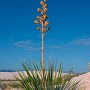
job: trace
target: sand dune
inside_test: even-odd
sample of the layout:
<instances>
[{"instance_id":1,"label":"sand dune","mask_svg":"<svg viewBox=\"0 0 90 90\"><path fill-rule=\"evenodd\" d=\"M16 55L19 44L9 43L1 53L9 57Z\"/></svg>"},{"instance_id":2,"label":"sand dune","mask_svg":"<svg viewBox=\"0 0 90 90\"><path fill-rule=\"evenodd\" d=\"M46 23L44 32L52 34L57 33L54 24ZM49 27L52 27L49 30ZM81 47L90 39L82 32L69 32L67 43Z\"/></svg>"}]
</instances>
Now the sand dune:
<instances>
[{"instance_id":1,"label":"sand dune","mask_svg":"<svg viewBox=\"0 0 90 90\"><path fill-rule=\"evenodd\" d=\"M18 75L18 73L16 72L0 72L0 80L15 80L15 76L13 75Z\"/></svg>"},{"instance_id":2,"label":"sand dune","mask_svg":"<svg viewBox=\"0 0 90 90\"><path fill-rule=\"evenodd\" d=\"M85 90L90 90L90 72L89 72L85 74L83 74L75 78L77 80L81 80L81 85L82 83L85 87Z\"/></svg>"}]
</instances>

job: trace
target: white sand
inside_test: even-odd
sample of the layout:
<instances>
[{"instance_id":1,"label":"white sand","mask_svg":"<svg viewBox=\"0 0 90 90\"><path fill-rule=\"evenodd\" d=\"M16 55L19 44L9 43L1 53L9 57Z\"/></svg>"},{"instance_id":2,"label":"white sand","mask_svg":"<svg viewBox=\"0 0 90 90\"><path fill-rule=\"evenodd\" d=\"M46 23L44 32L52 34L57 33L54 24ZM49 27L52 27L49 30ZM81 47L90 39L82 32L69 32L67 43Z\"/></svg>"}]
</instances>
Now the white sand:
<instances>
[{"instance_id":1,"label":"white sand","mask_svg":"<svg viewBox=\"0 0 90 90\"><path fill-rule=\"evenodd\" d=\"M0 80L15 80L15 76L13 76L19 74L16 72L0 72Z\"/></svg>"},{"instance_id":2,"label":"white sand","mask_svg":"<svg viewBox=\"0 0 90 90\"><path fill-rule=\"evenodd\" d=\"M84 90L90 90L90 72L88 72L88 73L80 75L80 76L74 78L77 80L81 80L81 84L82 83L85 85L86 89ZM18 75L18 73L16 72L0 72L0 80L15 80L15 79L14 75Z\"/></svg>"},{"instance_id":3,"label":"white sand","mask_svg":"<svg viewBox=\"0 0 90 90\"><path fill-rule=\"evenodd\" d=\"M90 90L90 72L88 72L88 73L80 75L81 76L76 77L76 80L81 80L81 85L82 83L85 87L85 90Z\"/></svg>"}]
</instances>

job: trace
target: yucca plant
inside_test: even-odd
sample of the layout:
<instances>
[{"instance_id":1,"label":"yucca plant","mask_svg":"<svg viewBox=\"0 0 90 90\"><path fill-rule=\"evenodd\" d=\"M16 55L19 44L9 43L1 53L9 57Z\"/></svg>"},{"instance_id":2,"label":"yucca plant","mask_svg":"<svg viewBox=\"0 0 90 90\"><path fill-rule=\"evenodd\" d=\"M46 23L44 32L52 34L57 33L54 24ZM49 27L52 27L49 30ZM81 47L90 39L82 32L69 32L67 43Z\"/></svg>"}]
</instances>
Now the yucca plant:
<instances>
[{"instance_id":1,"label":"yucca plant","mask_svg":"<svg viewBox=\"0 0 90 90\"><path fill-rule=\"evenodd\" d=\"M58 68L57 67L56 69L52 63L49 63L49 67L45 70L44 85L43 84L43 79L41 67L40 66L42 65L37 65L36 63L30 64L30 65L26 63L22 63L23 67L25 71L18 71L18 75L20 75L15 78L19 81L20 81L21 84L23 88L23 90L85 90L85 87L79 82L82 80L80 80L71 79L76 76L70 72L68 73L63 73L62 66L62 64L60 64Z\"/></svg>"}]
</instances>

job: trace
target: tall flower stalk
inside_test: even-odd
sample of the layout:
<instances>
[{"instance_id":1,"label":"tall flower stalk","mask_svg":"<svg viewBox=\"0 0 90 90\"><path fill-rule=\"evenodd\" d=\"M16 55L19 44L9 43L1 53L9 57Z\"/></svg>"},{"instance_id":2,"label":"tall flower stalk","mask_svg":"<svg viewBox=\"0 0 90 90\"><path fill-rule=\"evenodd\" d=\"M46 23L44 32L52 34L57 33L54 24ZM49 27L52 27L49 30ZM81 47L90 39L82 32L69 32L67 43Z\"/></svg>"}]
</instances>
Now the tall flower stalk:
<instances>
[{"instance_id":1,"label":"tall flower stalk","mask_svg":"<svg viewBox=\"0 0 90 90\"><path fill-rule=\"evenodd\" d=\"M42 34L42 62L41 60L42 64L42 74L43 80L44 82L45 73L44 60L44 33L49 30L50 30L50 27L48 27L49 22L47 21L47 17L48 19L46 12L47 14L47 5L46 0L42 1L41 0L40 4L42 8L40 9L39 7L37 10L40 14L41 15L37 16L35 21L34 22L40 26L36 28L38 29L36 30L40 30Z\"/></svg>"}]
</instances>

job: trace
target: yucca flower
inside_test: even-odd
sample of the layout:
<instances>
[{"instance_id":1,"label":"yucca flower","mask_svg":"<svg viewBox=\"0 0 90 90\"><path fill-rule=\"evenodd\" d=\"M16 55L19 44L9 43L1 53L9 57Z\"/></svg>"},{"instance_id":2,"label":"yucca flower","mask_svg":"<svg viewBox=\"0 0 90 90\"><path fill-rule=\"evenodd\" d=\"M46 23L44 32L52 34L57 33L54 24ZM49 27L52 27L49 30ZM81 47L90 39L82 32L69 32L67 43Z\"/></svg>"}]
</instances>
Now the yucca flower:
<instances>
[{"instance_id":1,"label":"yucca flower","mask_svg":"<svg viewBox=\"0 0 90 90\"><path fill-rule=\"evenodd\" d=\"M35 18L39 19L42 17L38 16Z\"/></svg>"},{"instance_id":2,"label":"yucca flower","mask_svg":"<svg viewBox=\"0 0 90 90\"><path fill-rule=\"evenodd\" d=\"M47 17L45 13L43 16L42 14L42 20L45 20Z\"/></svg>"},{"instance_id":3,"label":"yucca flower","mask_svg":"<svg viewBox=\"0 0 90 90\"><path fill-rule=\"evenodd\" d=\"M44 8L43 12L46 13L47 12L47 8Z\"/></svg>"},{"instance_id":4,"label":"yucca flower","mask_svg":"<svg viewBox=\"0 0 90 90\"><path fill-rule=\"evenodd\" d=\"M44 6L45 3L42 1L41 0L40 5Z\"/></svg>"},{"instance_id":5,"label":"yucca flower","mask_svg":"<svg viewBox=\"0 0 90 90\"><path fill-rule=\"evenodd\" d=\"M43 11L39 8L36 10L39 12Z\"/></svg>"},{"instance_id":6,"label":"yucca flower","mask_svg":"<svg viewBox=\"0 0 90 90\"><path fill-rule=\"evenodd\" d=\"M34 23L38 24L39 23L38 20L34 20Z\"/></svg>"},{"instance_id":7,"label":"yucca flower","mask_svg":"<svg viewBox=\"0 0 90 90\"><path fill-rule=\"evenodd\" d=\"M46 2L46 0L43 1Z\"/></svg>"},{"instance_id":8,"label":"yucca flower","mask_svg":"<svg viewBox=\"0 0 90 90\"><path fill-rule=\"evenodd\" d=\"M45 21L44 25L46 26L50 23L48 21Z\"/></svg>"},{"instance_id":9,"label":"yucca flower","mask_svg":"<svg viewBox=\"0 0 90 90\"><path fill-rule=\"evenodd\" d=\"M41 28L39 27L37 27L37 30L41 30Z\"/></svg>"},{"instance_id":10,"label":"yucca flower","mask_svg":"<svg viewBox=\"0 0 90 90\"><path fill-rule=\"evenodd\" d=\"M47 6L47 4L44 4L43 8L46 8Z\"/></svg>"}]
</instances>

